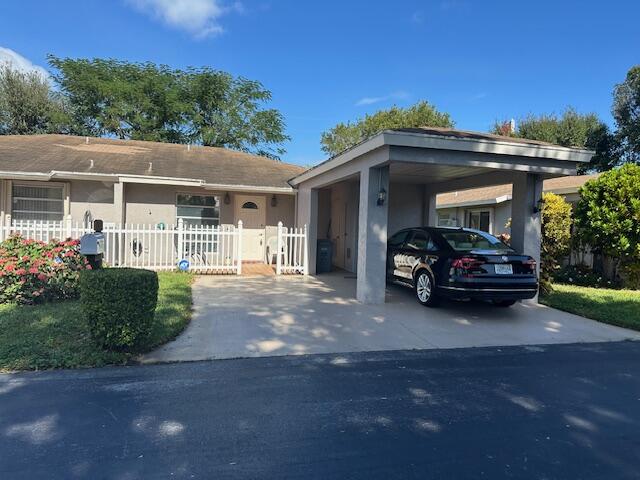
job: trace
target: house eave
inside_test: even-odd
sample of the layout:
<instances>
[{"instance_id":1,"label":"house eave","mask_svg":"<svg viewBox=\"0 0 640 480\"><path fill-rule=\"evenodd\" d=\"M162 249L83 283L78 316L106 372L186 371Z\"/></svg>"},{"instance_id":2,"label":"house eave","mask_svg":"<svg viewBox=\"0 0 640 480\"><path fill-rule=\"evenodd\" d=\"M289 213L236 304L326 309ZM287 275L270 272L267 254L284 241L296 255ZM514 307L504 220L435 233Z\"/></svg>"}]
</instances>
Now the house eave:
<instances>
[{"instance_id":1,"label":"house eave","mask_svg":"<svg viewBox=\"0 0 640 480\"><path fill-rule=\"evenodd\" d=\"M178 178L147 175L131 175L62 171L55 171L47 172L30 172L0 171L0 178L15 180L32 180L41 181L64 180L77 180L100 181L106 182L163 185L199 187L210 190L287 194L291 195L295 194L295 189L288 187L276 187L272 186L220 184L208 183L201 179Z\"/></svg>"},{"instance_id":2,"label":"house eave","mask_svg":"<svg viewBox=\"0 0 640 480\"><path fill-rule=\"evenodd\" d=\"M477 139L450 137L425 133L401 132L390 130L385 130L365 140L351 148L319 164L289 180L289 184L295 187L299 184L340 166L366 153L384 146L406 147L480 153L503 156L537 158L544 160L563 161L574 163L588 163L596 152L588 150L571 148L552 145L543 145L513 142L502 140ZM563 175L571 173L559 172Z\"/></svg>"}]
</instances>

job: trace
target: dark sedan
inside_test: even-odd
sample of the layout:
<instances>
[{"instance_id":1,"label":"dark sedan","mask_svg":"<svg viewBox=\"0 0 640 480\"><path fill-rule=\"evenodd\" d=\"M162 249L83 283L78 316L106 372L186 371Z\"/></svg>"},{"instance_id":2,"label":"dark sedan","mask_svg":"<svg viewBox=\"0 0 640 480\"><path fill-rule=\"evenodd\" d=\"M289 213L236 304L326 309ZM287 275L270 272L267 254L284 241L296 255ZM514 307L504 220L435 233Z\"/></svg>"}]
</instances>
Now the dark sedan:
<instances>
[{"instance_id":1,"label":"dark sedan","mask_svg":"<svg viewBox=\"0 0 640 480\"><path fill-rule=\"evenodd\" d=\"M532 257L518 253L495 237L485 232L465 228L420 227L401 230L388 240L387 263L387 279L413 287L418 301L425 306L435 306L442 297L460 300L475 299L490 301L497 305L507 307L519 300L533 298L537 294L538 286L536 263Z\"/></svg>"}]
</instances>

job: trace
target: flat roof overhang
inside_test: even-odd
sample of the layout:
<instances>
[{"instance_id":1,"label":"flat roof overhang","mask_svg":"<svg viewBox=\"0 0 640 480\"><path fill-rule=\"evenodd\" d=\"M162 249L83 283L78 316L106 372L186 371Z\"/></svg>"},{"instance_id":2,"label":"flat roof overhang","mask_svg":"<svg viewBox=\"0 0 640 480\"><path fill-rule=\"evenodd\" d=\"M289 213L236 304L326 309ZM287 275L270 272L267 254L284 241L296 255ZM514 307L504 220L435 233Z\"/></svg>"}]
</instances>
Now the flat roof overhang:
<instances>
[{"instance_id":1,"label":"flat roof overhang","mask_svg":"<svg viewBox=\"0 0 640 480\"><path fill-rule=\"evenodd\" d=\"M424 133L389 130L380 133L293 178L288 182L295 188L307 181L315 187L326 185L353 175L366 166L371 167L391 164L390 174L393 181L403 177L410 183L433 183L483 175L489 176L498 172L524 172L541 174L547 178L576 174L577 165L590 161L595 152L591 151L544 144L534 144L511 141L506 137L490 138L462 138ZM488 178L466 183L487 184ZM510 175L504 175L504 179L507 183ZM439 171L437 181L433 174ZM489 183L501 180L497 178Z\"/></svg>"}]
</instances>

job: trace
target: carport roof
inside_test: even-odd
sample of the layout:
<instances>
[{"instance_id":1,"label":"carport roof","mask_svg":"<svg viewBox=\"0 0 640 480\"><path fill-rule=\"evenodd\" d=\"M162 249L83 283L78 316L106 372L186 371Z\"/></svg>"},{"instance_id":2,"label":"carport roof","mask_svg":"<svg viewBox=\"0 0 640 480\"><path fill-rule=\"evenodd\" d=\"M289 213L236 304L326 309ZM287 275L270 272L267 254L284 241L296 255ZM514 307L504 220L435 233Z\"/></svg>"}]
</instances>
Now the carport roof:
<instances>
[{"instance_id":1,"label":"carport roof","mask_svg":"<svg viewBox=\"0 0 640 480\"><path fill-rule=\"evenodd\" d=\"M351 148L331 158L292 178L289 183L295 187L303 182L383 146L391 146L482 153L486 154L535 158L581 163L590 161L595 152L588 150L560 146L540 141L502 136L486 133L435 127L422 127L418 128L406 128L385 130L365 140Z\"/></svg>"}]
</instances>

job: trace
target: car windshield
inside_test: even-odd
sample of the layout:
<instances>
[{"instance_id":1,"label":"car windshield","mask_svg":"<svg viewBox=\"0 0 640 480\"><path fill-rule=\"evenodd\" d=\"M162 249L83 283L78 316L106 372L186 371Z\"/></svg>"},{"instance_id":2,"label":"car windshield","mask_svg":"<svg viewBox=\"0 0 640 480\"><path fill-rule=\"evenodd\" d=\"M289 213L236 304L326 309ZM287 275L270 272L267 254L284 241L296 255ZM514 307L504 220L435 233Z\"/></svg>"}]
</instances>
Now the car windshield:
<instances>
[{"instance_id":1,"label":"car windshield","mask_svg":"<svg viewBox=\"0 0 640 480\"><path fill-rule=\"evenodd\" d=\"M512 251L512 249L497 238L483 232L457 231L439 231L442 236L455 251L488 250L503 251L505 250Z\"/></svg>"}]
</instances>

